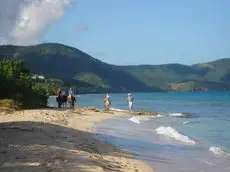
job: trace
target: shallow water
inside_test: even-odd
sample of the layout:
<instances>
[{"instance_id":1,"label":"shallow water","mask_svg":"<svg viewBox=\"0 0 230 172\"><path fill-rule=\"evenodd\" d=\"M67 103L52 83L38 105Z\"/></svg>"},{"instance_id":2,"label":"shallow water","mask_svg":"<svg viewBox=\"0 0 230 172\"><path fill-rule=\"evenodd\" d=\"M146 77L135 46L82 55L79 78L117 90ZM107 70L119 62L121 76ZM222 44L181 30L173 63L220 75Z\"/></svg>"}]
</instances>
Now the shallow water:
<instances>
[{"instance_id":1,"label":"shallow water","mask_svg":"<svg viewBox=\"0 0 230 172\"><path fill-rule=\"evenodd\" d=\"M222 171L229 171L230 163L229 165L230 160L228 156L224 152L220 152L220 156L218 153L218 150L213 149L216 153L209 151L211 144L206 143L192 137L188 138L196 143L195 144L188 142L185 134L181 132L177 135L179 129L177 130L176 124L172 122L171 128L175 130L166 131L167 135L158 135L155 129L160 128L159 126L168 126L168 120L164 121L163 119L151 119L148 121L144 121L139 124L134 123L126 118L119 118L121 119L111 120L106 121L103 123L99 123L95 129L99 133L97 137L98 138L107 142L112 143L127 149L135 153L136 157L139 159L147 161L156 171L160 171L165 172L169 170L173 172L180 171L203 171L211 172ZM164 127L161 128L164 132ZM185 139L182 137L186 137Z\"/></svg>"},{"instance_id":2,"label":"shallow water","mask_svg":"<svg viewBox=\"0 0 230 172\"><path fill-rule=\"evenodd\" d=\"M211 93L140 93L134 94L135 106L136 109L142 109L148 111L157 111L161 112L161 116L155 117L125 117L106 121L98 124L95 130L98 134L98 138L110 143L112 143L127 149L134 153L138 159L144 160L153 166L156 171L165 172L169 170L173 172L207 171L208 172L220 171L221 172L230 171L230 109L230 92L217 93L216 91ZM99 108L103 108L103 101L104 95L98 94L93 95L84 95L79 97L78 106L95 106ZM120 109L127 109L126 94L111 94L112 102L112 107ZM51 99L51 104L53 104Z\"/></svg>"}]
</instances>

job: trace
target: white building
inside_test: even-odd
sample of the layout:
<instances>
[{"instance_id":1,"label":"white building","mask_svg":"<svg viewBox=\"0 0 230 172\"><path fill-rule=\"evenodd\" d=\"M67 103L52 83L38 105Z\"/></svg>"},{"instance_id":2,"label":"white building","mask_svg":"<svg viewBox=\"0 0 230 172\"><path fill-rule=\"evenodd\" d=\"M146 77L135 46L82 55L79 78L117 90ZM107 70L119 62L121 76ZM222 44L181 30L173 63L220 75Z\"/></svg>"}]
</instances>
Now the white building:
<instances>
[{"instance_id":1,"label":"white building","mask_svg":"<svg viewBox=\"0 0 230 172\"><path fill-rule=\"evenodd\" d=\"M37 78L43 80L46 78L42 75L38 75Z\"/></svg>"},{"instance_id":2,"label":"white building","mask_svg":"<svg viewBox=\"0 0 230 172\"><path fill-rule=\"evenodd\" d=\"M43 80L46 78L42 75L39 75L35 74L31 76L32 79L36 79Z\"/></svg>"}]
</instances>

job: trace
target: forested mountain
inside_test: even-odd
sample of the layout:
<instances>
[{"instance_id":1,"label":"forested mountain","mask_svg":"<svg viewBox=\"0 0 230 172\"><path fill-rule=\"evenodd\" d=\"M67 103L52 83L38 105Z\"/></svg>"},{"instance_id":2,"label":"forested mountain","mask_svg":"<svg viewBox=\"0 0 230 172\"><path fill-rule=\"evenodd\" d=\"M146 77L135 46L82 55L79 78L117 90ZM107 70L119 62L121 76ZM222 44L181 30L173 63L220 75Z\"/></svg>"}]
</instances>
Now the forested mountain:
<instances>
[{"instance_id":1,"label":"forested mountain","mask_svg":"<svg viewBox=\"0 0 230 172\"><path fill-rule=\"evenodd\" d=\"M135 92L165 91L172 90L191 90L197 88L203 88L223 90L229 88L230 80L230 59L222 59L212 62L192 65L190 66L178 64L150 65L124 66L118 66L105 63L75 48L55 43L47 43L34 46L16 46L8 45L0 46L0 59L7 58L23 58L27 67L34 73L43 75L47 77L61 79L66 85L74 85L79 92L126 92L130 91Z\"/></svg>"}]
</instances>

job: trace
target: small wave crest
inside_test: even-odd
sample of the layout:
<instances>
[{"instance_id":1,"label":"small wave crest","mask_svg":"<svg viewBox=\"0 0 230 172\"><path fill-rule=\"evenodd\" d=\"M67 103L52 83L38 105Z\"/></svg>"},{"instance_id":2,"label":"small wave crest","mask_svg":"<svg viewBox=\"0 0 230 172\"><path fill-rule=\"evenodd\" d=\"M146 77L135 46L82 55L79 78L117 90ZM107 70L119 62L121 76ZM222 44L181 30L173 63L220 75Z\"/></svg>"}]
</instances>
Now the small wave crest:
<instances>
[{"instance_id":1,"label":"small wave crest","mask_svg":"<svg viewBox=\"0 0 230 172\"><path fill-rule=\"evenodd\" d=\"M190 124L192 122L186 121L184 121L183 124Z\"/></svg>"},{"instance_id":2,"label":"small wave crest","mask_svg":"<svg viewBox=\"0 0 230 172\"><path fill-rule=\"evenodd\" d=\"M136 123L140 124L142 120L143 121L147 121L151 119L150 118L149 116L134 116L136 117L131 117L129 120L135 123Z\"/></svg>"},{"instance_id":3,"label":"small wave crest","mask_svg":"<svg viewBox=\"0 0 230 172\"><path fill-rule=\"evenodd\" d=\"M181 113L170 113L169 116L172 117L183 117L185 115Z\"/></svg>"},{"instance_id":4,"label":"small wave crest","mask_svg":"<svg viewBox=\"0 0 230 172\"><path fill-rule=\"evenodd\" d=\"M229 154L223 150L221 148L212 146L212 147L209 148L209 152L210 151L216 155L219 156L229 156Z\"/></svg>"},{"instance_id":5,"label":"small wave crest","mask_svg":"<svg viewBox=\"0 0 230 172\"><path fill-rule=\"evenodd\" d=\"M161 117L163 115L159 115L155 116L136 116L129 118L129 120L135 123L136 123L140 124L142 120L143 121L148 121L152 119L157 117Z\"/></svg>"},{"instance_id":6,"label":"small wave crest","mask_svg":"<svg viewBox=\"0 0 230 172\"><path fill-rule=\"evenodd\" d=\"M185 121L181 124L183 124L188 125L186 124L191 124L200 123L197 121Z\"/></svg>"},{"instance_id":7,"label":"small wave crest","mask_svg":"<svg viewBox=\"0 0 230 172\"><path fill-rule=\"evenodd\" d=\"M159 126L161 127L159 127L155 129L156 133L160 135L164 135L164 136L172 138L178 141L179 141L189 144L193 145L197 143L196 142L188 137L189 136L186 136L178 132L178 131L171 127Z\"/></svg>"},{"instance_id":8,"label":"small wave crest","mask_svg":"<svg viewBox=\"0 0 230 172\"><path fill-rule=\"evenodd\" d=\"M140 119L137 117L133 117L129 118L129 120L135 123L141 124L140 123Z\"/></svg>"},{"instance_id":9,"label":"small wave crest","mask_svg":"<svg viewBox=\"0 0 230 172\"><path fill-rule=\"evenodd\" d=\"M128 110L124 110L116 108L110 108L111 110L121 112L126 112Z\"/></svg>"},{"instance_id":10,"label":"small wave crest","mask_svg":"<svg viewBox=\"0 0 230 172\"><path fill-rule=\"evenodd\" d=\"M167 116L172 117L185 118L192 118L192 115L191 114L179 113L169 113L169 115Z\"/></svg>"}]
</instances>

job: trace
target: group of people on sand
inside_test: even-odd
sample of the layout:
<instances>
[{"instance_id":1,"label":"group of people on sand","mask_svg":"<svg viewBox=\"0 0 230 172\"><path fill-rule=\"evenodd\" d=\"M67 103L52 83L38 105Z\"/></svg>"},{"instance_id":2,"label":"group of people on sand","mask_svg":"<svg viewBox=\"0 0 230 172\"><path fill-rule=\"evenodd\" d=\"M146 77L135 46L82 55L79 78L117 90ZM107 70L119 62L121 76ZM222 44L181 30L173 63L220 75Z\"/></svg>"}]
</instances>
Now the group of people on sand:
<instances>
[{"instance_id":1,"label":"group of people on sand","mask_svg":"<svg viewBox=\"0 0 230 172\"><path fill-rule=\"evenodd\" d=\"M111 100L109 95L108 92L104 99L104 107L106 111L110 110L111 104ZM128 102L128 106L129 110L132 110L133 108L133 101L134 99L132 94L130 93L128 93L127 102Z\"/></svg>"},{"instance_id":2,"label":"group of people on sand","mask_svg":"<svg viewBox=\"0 0 230 172\"><path fill-rule=\"evenodd\" d=\"M58 104L58 108L61 108L62 106L67 107L67 101L69 104L69 106L73 108L76 101L76 99L74 95L74 92L71 87L69 90L70 91L63 91L61 90L63 89L59 88L58 87L56 100Z\"/></svg>"},{"instance_id":3,"label":"group of people on sand","mask_svg":"<svg viewBox=\"0 0 230 172\"><path fill-rule=\"evenodd\" d=\"M65 107L67 107L67 101L69 104L69 106L73 108L76 101L76 99L74 95L74 92L71 87L69 90L70 91L63 91L61 90L63 89L59 88L58 87L56 100L58 104L58 108ZM108 92L104 99L104 107L106 111L110 110L111 104L111 100L109 95ZM133 108L133 95L130 93L128 93L127 102L128 102L128 106L129 110L132 110Z\"/></svg>"}]
</instances>

